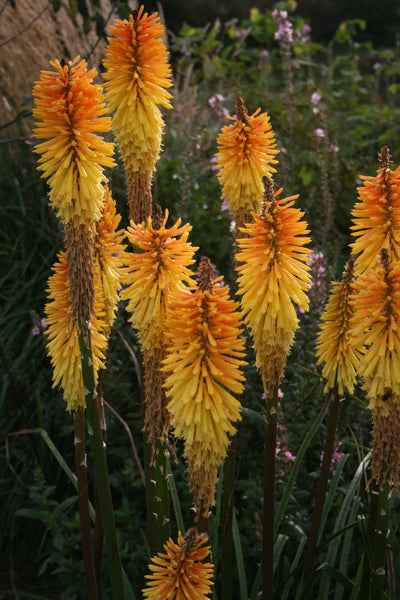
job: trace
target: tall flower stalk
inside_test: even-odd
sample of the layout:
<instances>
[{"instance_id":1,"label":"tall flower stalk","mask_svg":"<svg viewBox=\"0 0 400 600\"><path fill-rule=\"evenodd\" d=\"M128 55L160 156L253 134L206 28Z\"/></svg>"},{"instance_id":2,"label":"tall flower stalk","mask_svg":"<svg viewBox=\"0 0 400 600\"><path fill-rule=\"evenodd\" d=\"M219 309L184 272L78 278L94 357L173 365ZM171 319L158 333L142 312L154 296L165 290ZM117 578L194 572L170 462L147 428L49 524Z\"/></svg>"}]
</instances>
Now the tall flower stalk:
<instances>
[{"instance_id":1,"label":"tall flower stalk","mask_svg":"<svg viewBox=\"0 0 400 600\"><path fill-rule=\"evenodd\" d=\"M266 421L264 455L263 563L263 599L272 599L274 595L274 576L273 571L274 549L275 484L278 388L298 323L294 303L304 310L308 310L308 299L306 293L311 281L308 264L309 258L306 245L309 241L307 225L300 210L292 207L297 196L279 199L281 190L275 193L271 179L264 178L264 204L261 216L253 213L254 222L246 224L242 231L247 236L238 240L239 251L236 255L239 288L238 293L241 297L241 306L244 313L244 321L250 327L256 355L256 365L260 367L266 400Z\"/></svg>"},{"instance_id":2,"label":"tall flower stalk","mask_svg":"<svg viewBox=\"0 0 400 600\"><path fill-rule=\"evenodd\" d=\"M104 65L106 70L104 74L106 95L109 111L113 113L113 128L124 163L127 178L130 219L135 223L145 221L151 214L152 195L151 190L152 175L160 153L164 123L160 107L171 108L170 100L172 95L166 90L172 86L171 71L168 61L168 52L162 39L164 29L157 14L148 15L143 6L132 12L128 19L121 20L117 19L111 29L112 37L108 38L108 43Z\"/></svg>"},{"instance_id":3,"label":"tall flower stalk","mask_svg":"<svg viewBox=\"0 0 400 600\"><path fill-rule=\"evenodd\" d=\"M87 71L86 63L78 57L73 62L51 61L52 71L43 71L33 90L35 101L34 115L37 121L35 136L42 141L34 148L41 156L38 167L50 185L50 201L64 229L67 252L59 254L59 260L49 281L49 302L46 308L49 325L47 332L49 340L48 347L53 367L53 384L62 386L68 409L74 411L75 417L78 469L81 485L85 485L85 478L81 473L84 463L83 410L86 409L91 435L92 449L108 556L114 598L124 599L125 595L108 475L97 401L96 384L99 368L103 368L110 316L109 305L113 300L105 300L102 273L102 264L95 252L96 225L104 215L105 194L103 184L106 179L102 168L114 166L112 144L105 141L98 133L110 131L111 119L104 115L106 110L101 87L92 83L97 74L94 69ZM84 490L80 487L80 501L83 547L89 598L96 598L98 586L93 576L93 562L88 515L82 496Z\"/></svg>"},{"instance_id":4,"label":"tall flower stalk","mask_svg":"<svg viewBox=\"0 0 400 600\"><path fill-rule=\"evenodd\" d=\"M368 397L373 420L371 463L371 480L368 486L370 493L368 530L373 551L373 564L365 555L360 594L381 598L383 593L386 559L385 552L388 527L388 496L391 487L395 489L399 486L400 445L400 417L398 379L399 359L398 352L399 348L398 331L400 315L399 290L400 279L399 190L399 168L392 170L389 149L384 145L379 154L379 167L376 177L362 177L364 185L358 189L359 199L353 210L353 235L357 238L352 245L353 251L359 253L356 262L356 273L360 276L357 280L353 299L354 313L352 332L355 344L365 346L365 353L360 361L359 374Z\"/></svg>"},{"instance_id":5,"label":"tall flower stalk","mask_svg":"<svg viewBox=\"0 0 400 600\"><path fill-rule=\"evenodd\" d=\"M355 383L358 366L363 350L353 347L350 324L354 313L351 299L354 287L354 256L346 264L341 282L333 282L332 289L327 305L322 316L322 320L317 338L316 355L318 359L317 364L325 362L322 373L326 379L325 392L331 393L331 402L320 477L318 481L317 489L306 551L303 575L304 585L313 572L316 550L320 533L320 526L333 456L340 397L343 393L345 388L351 393Z\"/></svg>"},{"instance_id":6,"label":"tall flower stalk","mask_svg":"<svg viewBox=\"0 0 400 600\"><path fill-rule=\"evenodd\" d=\"M268 114L258 109L250 116L242 99L239 95L236 101L236 116L227 118L232 122L223 128L217 139L218 149L216 156L217 175L222 187L222 198L227 201L235 224L234 234L236 247L238 238L243 235L241 228L246 222L250 221L252 212L260 213L263 201L263 176L269 176L275 173L276 155L276 142ZM232 563L233 536L232 531L233 495L235 484L235 439L230 447L224 469L223 518L222 555L222 600L230 600L233 592L231 563Z\"/></svg>"},{"instance_id":7,"label":"tall flower stalk","mask_svg":"<svg viewBox=\"0 0 400 600\"><path fill-rule=\"evenodd\" d=\"M218 470L225 458L230 441L236 430L234 423L240 420L240 403L232 394L242 394L244 377L241 371L244 364L244 342L240 336L242 329L237 303L229 298L229 290L220 277L216 277L211 262L203 257L199 269L198 284L195 290L186 289L179 292L170 306L166 322L166 329L169 342L163 368L166 373L166 395L169 400L167 408L170 413L175 436L184 440L184 451L198 519L202 516L206 518L213 503Z\"/></svg>"},{"instance_id":8,"label":"tall flower stalk","mask_svg":"<svg viewBox=\"0 0 400 600\"><path fill-rule=\"evenodd\" d=\"M146 473L148 483L146 487L148 523L151 549L156 553L169 537L170 531L166 459L168 455L168 435L170 422L163 385L165 377L160 368L165 352L166 316L169 304L174 301L175 296L178 291L194 285L193 274L189 268L194 262L193 256L197 248L188 243L188 236L191 228L189 224L182 225L180 219L171 227L167 227L168 211L163 215L160 209L156 207L152 218L148 218L146 223L136 224L132 221L127 230L127 237L134 251L125 253L124 259L125 265L123 280L125 287L121 295L127 302L127 310L131 313L130 320L137 333L142 353L144 370L144 402L145 408L144 427L146 448L149 452Z\"/></svg>"},{"instance_id":9,"label":"tall flower stalk","mask_svg":"<svg viewBox=\"0 0 400 600\"><path fill-rule=\"evenodd\" d=\"M400 390L399 386L400 348L400 261L391 262L389 251L383 248L379 253L378 269L363 275L358 278L356 292L353 297L354 315L352 330L355 344L366 346L365 353L360 360L359 373L368 397L373 420L370 485L371 489L369 509L369 531L374 564L369 564L367 555L364 559L364 565L361 592L365 597L382 598L386 567L386 541L388 530L388 501L390 489L397 489L399 485L400 447Z\"/></svg>"},{"instance_id":10,"label":"tall flower stalk","mask_svg":"<svg viewBox=\"0 0 400 600\"><path fill-rule=\"evenodd\" d=\"M156 12L150 16L141 5L138 10L134 10L128 19L117 19L111 30L104 62L105 95L112 118L113 129L125 167L128 190L129 217L133 225L144 223L152 216L152 176L160 153L164 124L161 108L171 108L170 100L172 96L167 90L172 86L171 71L168 61L168 52L162 38L165 31ZM159 550L169 534L168 487L166 481L165 454L164 441L157 437L153 439L145 438L144 450L148 522L152 552ZM162 346L157 345L154 352L143 351L141 358L145 386L142 390L143 403L163 405L163 391L159 368L163 355ZM156 523L153 516L161 511L165 516ZM151 493L152 481L156 481L156 489ZM147 433L151 429L146 422L145 426ZM150 413L146 408L146 420ZM158 500L161 496L163 509Z\"/></svg>"}]
</instances>

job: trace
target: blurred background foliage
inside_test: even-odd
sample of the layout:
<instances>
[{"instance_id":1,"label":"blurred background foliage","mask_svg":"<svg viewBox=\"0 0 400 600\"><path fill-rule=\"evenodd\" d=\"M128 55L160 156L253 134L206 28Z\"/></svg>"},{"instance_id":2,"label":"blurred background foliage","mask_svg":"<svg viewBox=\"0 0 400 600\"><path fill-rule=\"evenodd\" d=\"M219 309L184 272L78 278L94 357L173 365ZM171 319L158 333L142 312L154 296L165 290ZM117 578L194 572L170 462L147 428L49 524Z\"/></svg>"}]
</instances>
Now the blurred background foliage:
<instances>
[{"instance_id":1,"label":"blurred background foliage","mask_svg":"<svg viewBox=\"0 0 400 600\"><path fill-rule=\"evenodd\" d=\"M164 10L175 85L173 111L167 111L163 150L154 179L154 200L170 211L171 221L179 217L192 223L191 242L200 247L199 257L207 254L230 283L233 279L231 218L223 202L214 166L217 135L234 111L236 96L241 95L250 114L258 108L269 113L280 151L275 179L285 195L300 194L296 203L304 212L311 229L314 272L310 314L301 316L301 324L282 385L279 489L283 490L296 452L325 399L314 355L315 336L331 279L339 279L348 254L350 216L361 174L375 175L379 148L385 143L390 147L395 167L400 161L400 82L399 9L397 1L348 1L253 2L249 5L235 0L214 2L170 0L164 3L146 2L146 10ZM50 268L63 245L62 235L47 202L47 189L36 170L31 129L31 97L22 98L13 123L13 133L0 122L0 442L3 459L0 468L0 597L84 598L83 570L79 556L79 528L76 492L37 428L42 428L54 442L69 467L74 470L72 417L66 411L61 392L51 388L51 371L40 326ZM103 384L105 400L114 408L107 410L108 457L124 565L138 595L148 561L142 481L134 448L140 457L142 448L140 388L133 358L138 349L135 336L127 323L127 314L121 304L111 338ZM263 430L262 386L256 369L250 366L242 402L246 410L238 431L237 515L249 580L255 574L260 546L261 485ZM370 417L361 402L363 393L357 388L355 396L341 403L339 434L342 462L335 481L339 493L333 498L327 524L334 524L343 498L360 459L368 452ZM323 423L304 459L283 526L289 540L279 576L281 583L297 549L296 542L307 530L325 430ZM97 16L99 3L69 1L72 18L81 15L88 30L95 28L100 40L110 22ZM122 218L122 227L127 225L125 176L121 164L107 175ZM182 462L173 468L186 523L191 524L193 516ZM292 41L285 44L272 10L286 11L292 27ZM362 545L362 534L356 529L351 544L353 557ZM124 1L114 4L122 18L131 10ZM393 549L399 548L397 521L391 531ZM394 565L399 573L400 552ZM364 498L358 498L362 515ZM126 430L132 432L133 446Z\"/></svg>"}]
</instances>

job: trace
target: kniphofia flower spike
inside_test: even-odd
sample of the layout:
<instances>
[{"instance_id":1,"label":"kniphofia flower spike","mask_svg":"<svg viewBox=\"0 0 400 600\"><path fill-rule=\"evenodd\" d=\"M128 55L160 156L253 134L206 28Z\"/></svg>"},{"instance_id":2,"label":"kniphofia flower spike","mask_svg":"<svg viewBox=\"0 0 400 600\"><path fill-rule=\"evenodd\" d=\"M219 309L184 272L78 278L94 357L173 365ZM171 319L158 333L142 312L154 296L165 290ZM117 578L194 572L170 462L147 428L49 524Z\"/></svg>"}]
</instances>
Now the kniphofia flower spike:
<instances>
[{"instance_id":1,"label":"kniphofia flower spike","mask_svg":"<svg viewBox=\"0 0 400 600\"><path fill-rule=\"evenodd\" d=\"M233 213L233 217L238 227L243 226L246 221L250 220L252 212L260 214L263 202L263 176L269 176L276 171L272 165L277 163L275 157L278 152L269 116L257 109L252 115L248 115L242 98L238 97L236 104L237 118L227 117L234 122L224 127L217 139L218 149L216 166L218 170L217 176L223 187L222 198L227 200Z\"/></svg>"},{"instance_id":2,"label":"kniphofia flower spike","mask_svg":"<svg viewBox=\"0 0 400 600\"><path fill-rule=\"evenodd\" d=\"M87 228L100 218L103 201L103 188L102 183L105 179L103 167L111 167L115 165L113 158L113 144L105 141L98 133L108 132L111 128L111 118L104 115L106 110L101 86L92 83L97 74L95 69L87 70L86 62L78 56L73 62L51 61L52 71L42 71L40 81L36 82L33 91L35 106L33 113L37 123L34 134L37 139L46 140L35 146L35 152L41 154L38 169L42 171L50 186L50 203L63 223L74 222L75 226L82 225Z\"/></svg>"},{"instance_id":3,"label":"kniphofia flower spike","mask_svg":"<svg viewBox=\"0 0 400 600\"><path fill-rule=\"evenodd\" d=\"M374 421L371 465L372 477L379 479L383 462L396 488L399 484L400 447L400 261L391 262L388 250L384 249L380 252L377 270L371 270L357 279L355 293L352 299L354 314L352 321L353 344L357 347L365 346L365 352L360 360L358 372L363 382L363 387L367 393Z\"/></svg>"},{"instance_id":4,"label":"kniphofia flower spike","mask_svg":"<svg viewBox=\"0 0 400 600\"><path fill-rule=\"evenodd\" d=\"M69 411L75 410L80 407L85 408L85 398L81 365L81 355L79 343L77 322L73 315L72 307L69 290L68 267L65 253L60 253L48 283L48 301L45 307L45 311L48 328L45 333L48 338L47 347L53 369L53 387L60 385ZM95 290L95 297L94 310L90 317L89 328L91 335L91 343L93 354L93 366L96 379L100 368L104 368L105 352L107 345L107 340L104 332L106 328L103 289L99 267L98 264L94 274Z\"/></svg>"},{"instance_id":5,"label":"kniphofia flower spike","mask_svg":"<svg viewBox=\"0 0 400 600\"><path fill-rule=\"evenodd\" d=\"M248 236L238 240L239 251L236 255L239 288L238 293L242 296L241 302L245 323L250 327L256 354L256 364L261 367L265 392L268 396L278 384L283 372L287 357L298 323L298 319L294 304L307 311L309 302L306 292L310 285L311 279L309 272L309 250L306 246L309 242L307 224L302 218L304 213L293 206L297 196L279 199L281 189L274 193L272 181L264 177L265 193L265 204L261 215L253 214L254 223L247 223L242 231Z\"/></svg>"},{"instance_id":6,"label":"kniphofia flower spike","mask_svg":"<svg viewBox=\"0 0 400 600\"><path fill-rule=\"evenodd\" d=\"M351 228L356 239L351 245L353 254L358 255L355 265L355 272L357 276L367 271L371 268L377 268L377 262L380 250L384 248L388 250L392 261L400 260L400 167L392 171L390 167L390 155L389 150L386 146L381 149L379 156L379 167L376 177L360 176L364 183L363 187L358 188L359 200L353 208L352 215L354 224Z\"/></svg>"},{"instance_id":7,"label":"kniphofia flower spike","mask_svg":"<svg viewBox=\"0 0 400 600\"><path fill-rule=\"evenodd\" d=\"M183 290L176 295L168 311L166 325L169 342L163 369L167 375L165 385L169 402L167 407L170 412L175 435L184 439L185 455L188 460L189 477L195 496L195 504L206 513L213 500L218 467L224 460L230 441L228 436L234 434L236 430L233 423L240 420L240 403L232 394L242 394L244 378L240 369L247 363L243 360L245 355L241 321L237 303L229 298L229 290L220 277L216 277L209 259L203 258L199 270L199 283L195 290ZM202 493L207 488L207 494Z\"/></svg>"},{"instance_id":8,"label":"kniphofia flower spike","mask_svg":"<svg viewBox=\"0 0 400 600\"><path fill-rule=\"evenodd\" d=\"M162 40L164 29L157 14L147 15L142 5L138 11L133 11L128 20L117 20L111 30L113 37L109 37L104 64L106 70L103 76L105 80L106 100L113 115L113 128L126 169L128 185L128 197L130 208L130 218L135 222L141 222L151 215L151 177L160 154L162 134L164 123L159 106L171 108L170 100L172 95L166 90L172 86L171 71L168 61L168 52Z\"/></svg>"},{"instance_id":9,"label":"kniphofia flower spike","mask_svg":"<svg viewBox=\"0 0 400 600\"><path fill-rule=\"evenodd\" d=\"M121 282L126 245L121 244L126 234L123 230L117 230L121 217L116 211L116 204L107 185L105 185L102 211L100 220L96 224L96 233L94 241L94 251L95 259L98 263L100 271L103 289L105 318L107 334L110 332L114 320L121 287Z\"/></svg>"},{"instance_id":10,"label":"kniphofia flower spike","mask_svg":"<svg viewBox=\"0 0 400 600\"><path fill-rule=\"evenodd\" d=\"M350 301L354 288L354 257L351 257L346 265L341 283L332 282L333 287L326 307L322 316L322 320L317 338L316 354L318 358L317 364L325 363L322 373L327 380L325 387L325 392L337 386L338 393L342 395L345 387L352 394L359 362L363 350L353 346L350 324L353 314L353 306Z\"/></svg>"},{"instance_id":11,"label":"kniphofia flower spike","mask_svg":"<svg viewBox=\"0 0 400 600\"><path fill-rule=\"evenodd\" d=\"M164 546L164 552L160 552L152 558L149 567L151 574L145 576L148 581L147 586L143 591L144 598L148 600L207 600L211 591L213 572L213 565L209 562L205 562L210 553L210 546L206 545L208 540L204 533L198 534L195 528L188 530L184 538L179 531L177 544L170 538Z\"/></svg>"},{"instance_id":12,"label":"kniphofia flower spike","mask_svg":"<svg viewBox=\"0 0 400 600\"><path fill-rule=\"evenodd\" d=\"M169 213L166 209L165 216L148 217L147 223L137 224L132 222L127 229L127 237L135 251L125 253L125 262L126 266L122 280L126 287L121 293L122 299L127 301L127 309L131 314L130 320L134 329L138 332L140 343L143 350L151 352L162 345L166 329L165 320L168 302L172 299L177 291L188 285L193 287L192 272L189 268L194 262L193 256L197 248L192 246L188 240L189 233L192 228L189 224L182 225L179 218L171 228L166 226Z\"/></svg>"}]
</instances>

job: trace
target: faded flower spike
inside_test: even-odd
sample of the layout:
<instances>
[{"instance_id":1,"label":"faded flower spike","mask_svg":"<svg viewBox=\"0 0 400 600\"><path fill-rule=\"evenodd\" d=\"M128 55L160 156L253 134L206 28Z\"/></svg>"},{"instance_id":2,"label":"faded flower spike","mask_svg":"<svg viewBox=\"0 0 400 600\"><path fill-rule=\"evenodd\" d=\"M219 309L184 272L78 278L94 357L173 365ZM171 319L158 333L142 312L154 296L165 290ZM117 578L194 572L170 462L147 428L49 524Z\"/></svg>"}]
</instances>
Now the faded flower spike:
<instances>
[{"instance_id":1,"label":"faded flower spike","mask_svg":"<svg viewBox=\"0 0 400 600\"><path fill-rule=\"evenodd\" d=\"M103 200L103 189L102 182L106 179L103 172L103 167L114 167L113 144L104 141L98 132L108 132L111 128L111 118L104 116L106 110L101 86L92 83L97 74L94 68L88 72L86 62L78 57L72 62L49 62L54 71L42 71L40 81L36 82L33 91L35 106L33 113L37 123L34 133L36 139L46 139L34 148L40 155L38 170L44 171L42 177L47 178L50 186L50 203L63 223L73 222L75 226L82 225L87 228L100 217Z\"/></svg>"},{"instance_id":2,"label":"faded flower spike","mask_svg":"<svg viewBox=\"0 0 400 600\"><path fill-rule=\"evenodd\" d=\"M332 283L333 288L323 315L317 339L316 354L318 358L317 364L325 363L322 374L327 380L325 387L325 392L337 386L338 393L342 395L345 387L352 394L359 362L363 350L353 347L350 324L353 314L353 306L350 301L354 288L354 258L350 258L346 265L341 283L336 282Z\"/></svg>"},{"instance_id":3,"label":"faded flower spike","mask_svg":"<svg viewBox=\"0 0 400 600\"><path fill-rule=\"evenodd\" d=\"M195 505L206 511L212 503L218 467L224 460L230 441L228 437L236 432L233 423L240 420L240 403L232 394L241 394L243 390L242 368L246 363L243 359L245 355L241 321L237 303L230 299L228 287L223 285L221 277L215 277L210 260L203 258L199 270L199 282L196 290L182 290L176 295L167 315L166 328L169 343L163 369L167 375L165 385L171 419L175 435L185 440L185 455L188 460L189 476L195 495ZM209 475L213 482L208 484L209 494L206 499L196 494L199 471L203 476L203 483Z\"/></svg>"},{"instance_id":4,"label":"faded flower spike","mask_svg":"<svg viewBox=\"0 0 400 600\"><path fill-rule=\"evenodd\" d=\"M286 360L298 323L298 319L294 304L307 311L309 302L306 292L310 285L311 279L307 263L310 261L309 250L306 246L309 242L307 223L302 218L304 213L293 207L296 196L278 199L281 191L274 193L271 180L264 178L265 190L265 203L262 215L253 214L254 222L246 224L242 231L248 236L238 240L239 251L236 255L238 275L239 293L242 297L241 306L245 315L244 320L251 329L256 356L256 365L262 367L264 390L268 397L277 385L283 373Z\"/></svg>"},{"instance_id":5,"label":"faded flower spike","mask_svg":"<svg viewBox=\"0 0 400 600\"><path fill-rule=\"evenodd\" d=\"M134 222L141 222L151 215L151 176L160 153L162 133L164 124L159 107L171 108L170 100L172 95L166 90L172 86L171 69L168 63L168 52L162 40L164 29L157 14L147 15L142 5L138 11L133 11L128 20L117 20L111 30L113 37L108 38L108 45L104 62L106 70L103 76L105 80L106 99L110 112L114 113L112 121L113 128L126 169L129 192L130 216Z\"/></svg>"},{"instance_id":6,"label":"faded flower spike","mask_svg":"<svg viewBox=\"0 0 400 600\"><path fill-rule=\"evenodd\" d=\"M184 286L183 282L188 285L195 285L192 279L193 273L188 267L194 263L193 255L197 248L192 246L188 240L189 231L193 228L188 224L182 226L180 218L172 227L166 227L168 216L168 210L160 223L153 223L150 216L145 224L131 224L127 229L127 236L133 247L135 252L126 253L124 258L126 266L122 280L126 287L121 293L121 298L128 301L127 309L131 314L130 320L134 328L138 333L142 349L151 353L162 345L164 336L166 311L168 303L176 292Z\"/></svg>"},{"instance_id":7,"label":"faded flower spike","mask_svg":"<svg viewBox=\"0 0 400 600\"><path fill-rule=\"evenodd\" d=\"M259 108L252 115L248 115L243 101L239 96L236 103L236 118L228 117L233 123L224 127L217 138L218 148L216 167L218 171L217 176L223 187L222 198L227 200L233 213L233 217L238 227L243 226L245 222L250 220L251 212L259 214L262 208L264 190L262 180L264 176L269 176L276 171L272 165L277 163L275 156L280 152L276 148L276 142L267 113L261 113Z\"/></svg>"},{"instance_id":8,"label":"faded flower spike","mask_svg":"<svg viewBox=\"0 0 400 600\"><path fill-rule=\"evenodd\" d=\"M383 461L395 486L399 485L400 447L400 262L390 262L388 250L383 249L380 253L378 269L362 276L357 280L356 291L352 299L354 314L352 325L353 344L358 347L365 346L366 350L359 363L358 373L363 381L363 386L369 398L369 407L372 411L374 423L371 463L372 476L378 480Z\"/></svg>"},{"instance_id":9,"label":"faded flower spike","mask_svg":"<svg viewBox=\"0 0 400 600\"><path fill-rule=\"evenodd\" d=\"M58 261L53 268L53 274L49 279L47 292L49 300L45 307L45 311L48 328L45 333L48 338L47 347L53 369L53 387L60 385L63 389L64 398L67 403L67 409L71 411L86 406L82 375L80 347L78 337L79 333L76 319L73 315L72 306L69 291L68 267L65 253L59 253ZM100 368L104 368L105 352L107 344L107 340L103 332L106 326L105 322L103 289L101 284L100 271L97 265L94 272L95 294L94 310L91 315L89 326L93 356L93 364L96 379Z\"/></svg>"},{"instance_id":10,"label":"faded flower spike","mask_svg":"<svg viewBox=\"0 0 400 600\"><path fill-rule=\"evenodd\" d=\"M376 268L379 253L382 248L389 250L392 261L400 260L400 167L392 171L390 167L390 157L389 150L386 146L381 149L379 156L379 167L376 177L360 176L364 183L363 187L358 188L359 200L355 205L352 212L353 219L352 234L357 240L350 245L353 254L358 255L355 265L355 273L357 277L371 268Z\"/></svg>"},{"instance_id":11,"label":"faded flower spike","mask_svg":"<svg viewBox=\"0 0 400 600\"><path fill-rule=\"evenodd\" d=\"M207 543L208 539L204 533L198 534L196 529L192 528L187 531L185 538L179 531L177 544L170 538L164 546L164 552L160 552L152 558L149 567L151 574L145 576L148 581L146 588L142 590L144 597L148 600L207 600L211 591L213 572L213 565L209 562L204 562L210 554L210 547Z\"/></svg>"}]
</instances>

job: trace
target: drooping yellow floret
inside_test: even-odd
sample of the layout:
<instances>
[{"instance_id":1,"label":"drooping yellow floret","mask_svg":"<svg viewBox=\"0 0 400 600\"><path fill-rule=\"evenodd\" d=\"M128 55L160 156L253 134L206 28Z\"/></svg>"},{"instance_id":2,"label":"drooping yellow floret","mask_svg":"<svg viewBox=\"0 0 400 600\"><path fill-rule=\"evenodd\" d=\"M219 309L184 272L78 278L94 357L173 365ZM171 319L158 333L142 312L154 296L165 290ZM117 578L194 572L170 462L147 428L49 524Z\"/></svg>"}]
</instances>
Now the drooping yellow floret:
<instances>
[{"instance_id":1,"label":"drooping yellow floret","mask_svg":"<svg viewBox=\"0 0 400 600\"><path fill-rule=\"evenodd\" d=\"M86 406L81 365L81 356L79 344L77 322L73 314L69 292L68 275L68 267L65 254L60 253L48 283L48 302L45 307L45 311L48 328L45 332L48 338L47 347L53 369L53 386L62 386L64 397L69 411ZM95 268L94 278L95 286L95 298L94 311L90 318L89 328L93 355L93 364L96 380L100 368L104 368L105 353L107 341L103 333L106 325L104 321L104 302L99 269Z\"/></svg>"},{"instance_id":2,"label":"drooping yellow floret","mask_svg":"<svg viewBox=\"0 0 400 600\"><path fill-rule=\"evenodd\" d=\"M192 278L193 274L188 267L194 263L193 256L197 248L193 246L187 241L191 226L187 224L181 226L180 218L171 228L166 227L168 216L167 210L161 227L154 227L150 216L146 224L137 224L131 223L127 230L127 236L133 247L135 252L126 253L124 258L126 266L122 280L126 287L121 293L121 298L128 301L127 309L131 314L130 320L133 326L137 331L142 348L151 353L162 345L165 332L165 320L167 307L177 290L187 285L194 285Z\"/></svg>"},{"instance_id":3,"label":"drooping yellow floret","mask_svg":"<svg viewBox=\"0 0 400 600\"><path fill-rule=\"evenodd\" d=\"M350 324L353 314L353 308L350 299L353 292L354 278L354 261L352 257L347 263L341 283L333 282L333 288L323 315L317 339L316 354L318 358L317 364L325 363L322 373L327 380L325 387L325 392L337 386L338 393L342 394L346 387L351 394L355 382L359 361L364 348L354 347L350 328Z\"/></svg>"},{"instance_id":4,"label":"drooping yellow floret","mask_svg":"<svg viewBox=\"0 0 400 600\"><path fill-rule=\"evenodd\" d=\"M151 574L145 576L148 581L146 588L142 590L144 597L148 600L207 600L211 591L213 572L213 565L205 561L210 553L210 547L207 543L208 539L204 533L198 534L196 530L193 528L188 530L184 538L179 531L177 544L170 538L164 546L164 550L152 558L149 567Z\"/></svg>"},{"instance_id":5,"label":"drooping yellow floret","mask_svg":"<svg viewBox=\"0 0 400 600\"><path fill-rule=\"evenodd\" d=\"M95 69L87 71L86 62L78 57L72 62L68 63L56 61L50 63L54 71L41 71L41 80L35 83L33 91L35 106L33 113L37 123L34 133L36 138L46 140L35 146L35 152L41 154L38 169L42 171L50 186L50 202L64 224L72 221L77 225L88 227L100 218L103 196L102 182L106 180L102 168L115 166L112 156L114 144L105 142L97 133L110 131L112 120L104 115L106 111L101 86L92 83L96 75Z\"/></svg>"},{"instance_id":6,"label":"drooping yellow floret","mask_svg":"<svg viewBox=\"0 0 400 600\"><path fill-rule=\"evenodd\" d=\"M158 159L161 147L161 137L164 124L159 106L171 108L169 100L173 96L166 90L172 86L171 71L168 61L168 52L162 40L164 29L157 14L147 15L142 5L138 11L133 11L128 20L117 20L111 30L113 37L108 38L108 45L104 62L106 70L103 76L105 80L106 99L110 112L114 112L113 121L113 128L127 171L139 171L152 172Z\"/></svg>"},{"instance_id":7,"label":"drooping yellow floret","mask_svg":"<svg viewBox=\"0 0 400 600\"><path fill-rule=\"evenodd\" d=\"M224 127L217 139L218 149L216 166L219 170L217 176L223 187L222 198L227 200L237 222L243 222L241 215L248 215L252 212L259 214L262 207L264 190L262 180L264 176L269 176L276 171L272 165L277 163L275 157L278 152L269 116L258 109L252 115L248 115L242 99L238 98L236 105L237 118L227 117L234 122Z\"/></svg>"}]
</instances>

